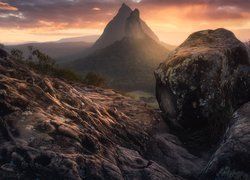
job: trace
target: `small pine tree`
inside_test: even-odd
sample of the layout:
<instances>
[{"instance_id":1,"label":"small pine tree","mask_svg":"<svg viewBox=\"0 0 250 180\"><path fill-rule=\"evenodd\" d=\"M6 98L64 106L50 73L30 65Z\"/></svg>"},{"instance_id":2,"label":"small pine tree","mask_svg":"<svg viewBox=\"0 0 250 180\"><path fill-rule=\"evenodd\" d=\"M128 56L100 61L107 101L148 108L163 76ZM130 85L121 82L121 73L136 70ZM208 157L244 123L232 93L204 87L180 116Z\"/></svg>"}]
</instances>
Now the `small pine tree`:
<instances>
[{"instance_id":1,"label":"small pine tree","mask_svg":"<svg viewBox=\"0 0 250 180\"><path fill-rule=\"evenodd\" d=\"M24 59L23 52L21 50L17 49L12 49L10 53L12 57L18 61L23 61Z\"/></svg>"}]
</instances>

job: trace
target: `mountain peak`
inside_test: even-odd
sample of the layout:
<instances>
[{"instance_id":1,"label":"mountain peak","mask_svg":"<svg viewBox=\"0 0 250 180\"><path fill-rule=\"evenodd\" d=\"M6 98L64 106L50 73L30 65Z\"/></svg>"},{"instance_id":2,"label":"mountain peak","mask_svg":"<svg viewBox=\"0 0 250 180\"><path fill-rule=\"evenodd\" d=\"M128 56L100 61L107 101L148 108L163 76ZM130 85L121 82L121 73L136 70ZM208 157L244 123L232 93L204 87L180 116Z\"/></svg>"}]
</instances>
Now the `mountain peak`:
<instances>
[{"instance_id":1,"label":"mountain peak","mask_svg":"<svg viewBox=\"0 0 250 180\"><path fill-rule=\"evenodd\" d=\"M126 36L128 37L137 38L141 38L145 37L145 34L141 25L140 14L139 10L137 9L135 9L130 15L128 19L127 18L126 27Z\"/></svg>"},{"instance_id":2,"label":"mountain peak","mask_svg":"<svg viewBox=\"0 0 250 180\"><path fill-rule=\"evenodd\" d=\"M122 8L130 8L126 3L122 3L121 9Z\"/></svg>"},{"instance_id":3,"label":"mountain peak","mask_svg":"<svg viewBox=\"0 0 250 180\"><path fill-rule=\"evenodd\" d=\"M140 13L138 9L132 10L129 6L124 3L123 3L120 8L117 14L108 24L105 28L103 33L100 37L95 43L92 47L93 50L101 49L110 45L117 41L121 40L125 37L142 38L146 37L145 36L145 35L150 37L156 41L159 41L158 37L154 34L152 30L148 27L144 21L140 19Z\"/></svg>"},{"instance_id":4,"label":"mountain peak","mask_svg":"<svg viewBox=\"0 0 250 180\"><path fill-rule=\"evenodd\" d=\"M138 19L139 21L140 17L140 12L137 8L131 13L130 17L133 18Z\"/></svg>"},{"instance_id":5,"label":"mountain peak","mask_svg":"<svg viewBox=\"0 0 250 180\"><path fill-rule=\"evenodd\" d=\"M130 14L132 11L132 10L129 6L124 3L123 3L119 10L118 14L123 13L121 14L129 12Z\"/></svg>"}]
</instances>

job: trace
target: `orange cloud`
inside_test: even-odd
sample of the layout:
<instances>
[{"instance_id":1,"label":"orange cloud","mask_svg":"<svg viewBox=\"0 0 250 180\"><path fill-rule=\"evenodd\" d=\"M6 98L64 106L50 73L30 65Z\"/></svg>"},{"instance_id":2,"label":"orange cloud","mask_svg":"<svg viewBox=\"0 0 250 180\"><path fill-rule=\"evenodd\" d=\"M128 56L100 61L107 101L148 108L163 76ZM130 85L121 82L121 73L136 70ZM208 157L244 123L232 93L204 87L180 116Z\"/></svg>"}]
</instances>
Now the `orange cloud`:
<instances>
[{"instance_id":1,"label":"orange cloud","mask_svg":"<svg viewBox=\"0 0 250 180\"><path fill-rule=\"evenodd\" d=\"M96 11L100 11L101 9L97 7L93 7L95 8L92 8L92 10Z\"/></svg>"},{"instance_id":2,"label":"orange cloud","mask_svg":"<svg viewBox=\"0 0 250 180\"><path fill-rule=\"evenodd\" d=\"M18 9L16 7L12 6L9 4L5 2L0 1L0 10L11 11L17 11Z\"/></svg>"},{"instance_id":3,"label":"orange cloud","mask_svg":"<svg viewBox=\"0 0 250 180\"><path fill-rule=\"evenodd\" d=\"M159 37L163 41L173 44L177 45L181 43L193 32L205 29L214 29L222 27L230 30L234 32L240 40L245 41L250 39L250 12L242 12L239 8L232 6L221 6L217 7L212 5L204 4L200 4L196 5L186 5L181 7L171 6L165 6L159 7L154 5L153 8L148 8L151 6L141 6L141 16ZM245 32L240 30L245 29Z\"/></svg>"},{"instance_id":4,"label":"orange cloud","mask_svg":"<svg viewBox=\"0 0 250 180\"><path fill-rule=\"evenodd\" d=\"M9 12L2 15L0 13L0 31L4 32L5 36L0 40L9 41L30 41L37 39L42 41L49 40L60 39L66 36L74 36L96 34L102 33L105 26L112 18L116 14L120 4L110 3L110 0L96 1L87 0L92 3L79 3L86 0L70 1L56 1L57 3L48 5L46 0L26 0L35 6L20 4L21 0L10 0L6 3L0 0L0 12L2 8L8 9L19 10L25 18L20 18L18 14L13 12ZM141 17L159 37L163 41L168 43L177 45L183 42L191 32L207 29L214 29L223 27L233 31L242 41L250 40L250 13L248 9L250 8L250 3L246 3L246 0L237 0L242 3L235 3L236 0L229 0L225 1L219 0L170 0L166 1L160 0L143 0L139 3L130 3L132 8L139 8L141 12Z\"/></svg>"},{"instance_id":5,"label":"orange cloud","mask_svg":"<svg viewBox=\"0 0 250 180\"><path fill-rule=\"evenodd\" d=\"M8 5L8 3L2 2L0 0L0 6L4 6Z\"/></svg>"}]
</instances>

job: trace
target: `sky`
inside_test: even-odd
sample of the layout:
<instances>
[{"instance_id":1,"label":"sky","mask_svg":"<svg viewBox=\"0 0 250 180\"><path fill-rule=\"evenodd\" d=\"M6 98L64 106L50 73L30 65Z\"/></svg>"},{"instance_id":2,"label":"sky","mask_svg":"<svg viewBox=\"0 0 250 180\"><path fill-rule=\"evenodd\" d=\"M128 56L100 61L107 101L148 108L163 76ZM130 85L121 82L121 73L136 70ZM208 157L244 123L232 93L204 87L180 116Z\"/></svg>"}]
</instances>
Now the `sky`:
<instances>
[{"instance_id":1,"label":"sky","mask_svg":"<svg viewBox=\"0 0 250 180\"><path fill-rule=\"evenodd\" d=\"M123 2L127 4L132 8L138 8L141 13L141 17L159 37L163 41L170 44L177 45L181 43L193 32L206 29L226 28L234 32L239 39L243 41L250 40L250 0L0 0L0 32L1 36L0 43L19 43L23 42L36 41L40 42L57 40L62 38L101 34L105 26L115 15Z\"/></svg>"}]
</instances>

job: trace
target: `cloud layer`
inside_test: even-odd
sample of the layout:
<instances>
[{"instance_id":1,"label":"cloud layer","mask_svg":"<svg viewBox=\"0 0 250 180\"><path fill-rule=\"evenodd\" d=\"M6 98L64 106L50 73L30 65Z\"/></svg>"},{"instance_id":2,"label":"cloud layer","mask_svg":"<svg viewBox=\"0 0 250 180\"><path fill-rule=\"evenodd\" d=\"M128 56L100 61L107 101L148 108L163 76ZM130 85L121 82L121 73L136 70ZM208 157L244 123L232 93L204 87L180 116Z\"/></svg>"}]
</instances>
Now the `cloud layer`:
<instances>
[{"instance_id":1,"label":"cloud layer","mask_svg":"<svg viewBox=\"0 0 250 180\"><path fill-rule=\"evenodd\" d=\"M38 34L43 34L45 33L53 35L56 31L74 29L97 29L101 32L105 25L115 14L120 6L124 2L133 7L137 7L142 11L142 15L145 21L147 21L152 28L159 32L163 32L163 28L170 30L183 29L182 26L187 27L187 31L191 31L195 29L221 26L230 27L250 28L250 11L250 0L24 0L0 0L0 30L11 29L27 30L27 32ZM193 28L191 29L186 25L191 24Z\"/></svg>"},{"instance_id":2,"label":"cloud layer","mask_svg":"<svg viewBox=\"0 0 250 180\"><path fill-rule=\"evenodd\" d=\"M91 21L93 27L98 27L98 22L106 22L111 17L122 2L118 0L27 0L23 1L17 0L8 0L4 1L0 1L0 27L14 27L25 28L30 27L45 26L49 24L58 23L60 27L65 27L69 26L77 27L81 26L82 27L89 26ZM194 6L198 5L206 7L189 14L190 19L199 17L207 19L236 19L243 18L249 13L250 5L250 0L181 0L175 1L177 0L128 0L124 2L131 4L133 6L147 7L160 8L164 6L167 7L180 7L180 14L181 12L181 6ZM48 22L47 24L42 22Z\"/></svg>"}]
</instances>

